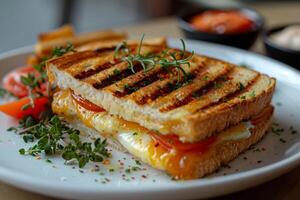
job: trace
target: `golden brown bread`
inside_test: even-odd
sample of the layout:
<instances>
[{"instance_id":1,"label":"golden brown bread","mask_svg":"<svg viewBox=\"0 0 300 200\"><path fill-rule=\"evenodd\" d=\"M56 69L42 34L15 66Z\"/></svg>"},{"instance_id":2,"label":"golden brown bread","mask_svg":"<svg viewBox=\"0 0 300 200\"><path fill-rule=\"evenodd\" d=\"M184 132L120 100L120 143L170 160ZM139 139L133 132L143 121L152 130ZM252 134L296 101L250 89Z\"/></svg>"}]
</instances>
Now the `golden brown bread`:
<instances>
[{"instance_id":1,"label":"golden brown bread","mask_svg":"<svg viewBox=\"0 0 300 200\"><path fill-rule=\"evenodd\" d=\"M252 117L251 121L250 136L246 136L228 139L228 133L238 134L234 132L235 126L231 127L227 130L219 133L215 142L206 152L195 152L191 153L187 152L183 153L166 150L159 146L155 145L151 145L153 138L149 137L148 130L138 126L133 126L130 122L128 123L120 118L110 115L106 112L97 113L87 110L79 105L72 99L69 91L60 91L55 94L52 106L54 112L66 118L69 122L78 123L83 123L90 128L99 131L100 135L115 139L132 154L139 159L155 168L165 171L177 179L190 179L199 178L211 173L218 169L221 165L226 164L236 157L241 153L260 140L265 134L270 123L273 111L273 107L269 105L264 108L262 112L257 115ZM132 136L133 133L138 135Z\"/></svg>"},{"instance_id":2,"label":"golden brown bread","mask_svg":"<svg viewBox=\"0 0 300 200\"><path fill-rule=\"evenodd\" d=\"M190 66L182 66L186 72L191 74L191 80L187 83L182 84L178 87L178 76L167 74L162 66L157 66L145 73L137 62L135 67L136 73L131 72L127 62L113 59L114 45L110 48L103 47L93 51L76 52L53 60L47 63L48 74L59 87L63 89L71 88L76 93L97 105L104 108L111 114L120 116L126 120L138 123L146 128L156 130L163 134L173 133L178 135L182 141L195 142L208 137L217 132L259 113L270 103L275 86L275 79L246 68L236 66L232 64L205 56L195 55L190 61ZM161 45L148 43L142 47L142 53L150 53L163 51L166 47L163 42ZM137 46L137 42L131 45Z\"/></svg>"},{"instance_id":3,"label":"golden brown bread","mask_svg":"<svg viewBox=\"0 0 300 200\"><path fill-rule=\"evenodd\" d=\"M111 48L115 49L116 45L120 44L120 39L116 39L118 40L97 41L88 43L77 47L76 50L81 51L93 50L102 49L107 49ZM166 46L167 44L166 38L164 37L158 37L160 38L146 39L143 43L144 45L159 46ZM134 45L138 45L138 41L134 40L126 40L127 44L127 45L131 46ZM125 39L124 37L123 39Z\"/></svg>"},{"instance_id":4,"label":"golden brown bread","mask_svg":"<svg viewBox=\"0 0 300 200\"><path fill-rule=\"evenodd\" d=\"M73 26L69 25L64 25L52 31L41 33L38 36L38 41L41 42L51 41L53 40L60 39L64 38L73 37L75 36L75 32L73 28Z\"/></svg>"},{"instance_id":5,"label":"golden brown bread","mask_svg":"<svg viewBox=\"0 0 300 200\"><path fill-rule=\"evenodd\" d=\"M78 47L82 45L85 45L89 43L96 42L111 41L111 40L120 42L126 38L126 34L120 32L120 33L109 30L107 30L92 32L84 33L76 35L75 34L72 27L68 26L64 26L60 28L51 32L45 33L40 34L38 43L35 46L35 53L37 57L41 58L45 56L48 56L55 47L64 47L69 43L71 43L74 47Z\"/></svg>"}]
</instances>

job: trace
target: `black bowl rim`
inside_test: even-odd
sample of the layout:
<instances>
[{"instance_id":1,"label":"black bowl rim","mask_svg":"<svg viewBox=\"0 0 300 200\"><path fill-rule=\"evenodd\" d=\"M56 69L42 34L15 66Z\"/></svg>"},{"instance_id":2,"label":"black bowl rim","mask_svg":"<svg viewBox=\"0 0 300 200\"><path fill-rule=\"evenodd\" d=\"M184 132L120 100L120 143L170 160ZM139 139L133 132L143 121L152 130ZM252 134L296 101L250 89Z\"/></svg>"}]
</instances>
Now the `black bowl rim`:
<instances>
[{"instance_id":1,"label":"black bowl rim","mask_svg":"<svg viewBox=\"0 0 300 200\"><path fill-rule=\"evenodd\" d=\"M300 25L300 22L296 23L292 23L277 25L270 28L264 30L263 33L263 39L264 43L272 48L277 50L280 51L292 54L299 55L300 55L300 50L295 50L284 47L281 46L274 43L270 38L270 34L274 34L274 33L279 31L289 26L294 25Z\"/></svg>"},{"instance_id":2,"label":"black bowl rim","mask_svg":"<svg viewBox=\"0 0 300 200\"><path fill-rule=\"evenodd\" d=\"M255 24L255 25L254 29L246 32L229 34L218 34L201 31L198 30L193 28L190 24L190 23L183 19L184 18L186 14L184 12L187 8L188 7L183 8L176 16L176 17L179 22L179 27L184 30L190 32L199 33L208 35L213 36L223 36L228 37L246 34L254 32L259 32L263 30L265 24L265 20L263 16L257 11L251 8L244 6L239 6L223 7L205 6L193 5L195 10L197 9L202 10L236 10L240 11L245 10L249 11L255 14L257 18L258 19L252 19Z\"/></svg>"}]
</instances>

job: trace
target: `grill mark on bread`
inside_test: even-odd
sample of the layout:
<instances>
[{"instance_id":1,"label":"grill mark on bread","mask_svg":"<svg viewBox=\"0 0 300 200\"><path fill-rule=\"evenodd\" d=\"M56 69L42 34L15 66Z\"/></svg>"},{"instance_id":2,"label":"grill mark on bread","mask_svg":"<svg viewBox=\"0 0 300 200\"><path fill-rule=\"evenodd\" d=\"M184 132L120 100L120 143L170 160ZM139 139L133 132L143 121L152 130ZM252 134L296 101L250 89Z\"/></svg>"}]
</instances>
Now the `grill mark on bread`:
<instances>
[{"instance_id":1,"label":"grill mark on bread","mask_svg":"<svg viewBox=\"0 0 300 200\"><path fill-rule=\"evenodd\" d=\"M65 70L70 67L79 63L87 59L91 59L96 57L100 55L97 52L93 51L86 51L84 52L77 52L67 55L64 56L59 58L52 61L50 62L55 65L56 65L58 69Z\"/></svg>"},{"instance_id":2,"label":"grill mark on bread","mask_svg":"<svg viewBox=\"0 0 300 200\"><path fill-rule=\"evenodd\" d=\"M115 64L118 64L116 63L112 64L111 62L107 62L103 64L96 67L97 68L90 69L86 71L79 72L78 74L74 75L75 78L81 80L87 78L104 70L111 67ZM119 61L118 62L119 64Z\"/></svg>"},{"instance_id":3,"label":"grill mark on bread","mask_svg":"<svg viewBox=\"0 0 300 200\"><path fill-rule=\"evenodd\" d=\"M259 75L258 73L251 70L245 70L238 67L237 66L234 70L225 76L221 77L216 81L209 85L208 88L205 88L204 91L200 91L200 94L198 98L196 98L188 104L185 105L184 108L185 109L192 113L197 112L217 103L223 103L222 99L226 98L228 95L232 94L241 90L240 83L245 87L247 87L253 84L253 82Z\"/></svg>"},{"instance_id":4,"label":"grill mark on bread","mask_svg":"<svg viewBox=\"0 0 300 200\"><path fill-rule=\"evenodd\" d=\"M242 95L248 92L252 90L251 89L253 86L254 85L262 78L262 75L260 74L256 76L253 80L248 83L250 84L244 85L244 88L237 91L228 95L220 100L220 101L213 105L210 106L212 106L217 105L222 103L226 103L228 100L233 99L240 96L244 96Z\"/></svg>"},{"instance_id":5,"label":"grill mark on bread","mask_svg":"<svg viewBox=\"0 0 300 200\"><path fill-rule=\"evenodd\" d=\"M175 96L172 102L167 103L159 108L160 111L163 112L167 112L181 107L189 104L190 102L197 101L202 98L202 96L213 90L216 86L217 85L223 84L224 80L224 77L222 76L220 77L216 77L217 80L211 81L208 84L201 88L197 89L193 91L183 98L181 98L181 99ZM159 101L159 99L156 100ZM170 96L165 96L168 97Z\"/></svg>"},{"instance_id":6,"label":"grill mark on bread","mask_svg":"<svg viewBox=\"0 0 300 200\"><path fill-rule=\"evenodd\" d=\"M128 67L126 67L128 68L122 71L119 71L119 73L115 73L111 74L108 76L103 80L99 82L94 83L93 86L96 89L101 89L110 85L127 77L133 74L132 70ZM134 67L135 72L137 72L143 69L141 65L139 64L135 64Z\"/></svg>"},{"instance_id":7,"label":"grill mark on bread","mask_svg":"<svg viewBox=\"0 0 300 200\"><path fill-rule=\"evenodd\" d=\"M135 73L130 69L128 63L125 61L120 62L120 60L118 61L114 58L113 54L109 54L107 55L111 57L111 59L105 59L109 61L111 60L112 65L105 69L98 72L97 70L93 70L92 72L88 72L89 76L85 77L84 81L92 85L93 85L94 88L98 89L102 89L102 88L111 86L112 84L124 79L127 77L131 76L140 71L141 71L142 67L138 62L134 63L134 69ZM153 53L157 51L161 51L162 47L155 46L151 50L150 45L145 47L147 47L146 49L143 45L143 47L141 51L146 51L146 53ZM134 48L136 47L130 48L131 53L135 52L136 48ZM113 62L117 62L116 63L113 64Z\"/></svg>"},{"instance_id":8,"label":"grill mark on bread","mask_svg":"<svg viewBox=\"0 0 300 200\"><path fill-rule=\"evenodd\" d=\"M109 50L114 50L115 48L108 47L106 48L98 48L100 49L94 51L100 55L96 57L84 60L69 67L69 68L65 70L71 74L71 75L77 79L82 80L99 73L106 69L114 66L122 62L121 61L120 59L114 58L114 52L113 52ZM102 50L104 51L99 51Z\"/></svg>"},{"instance_id":9,"label":"grill mark on bread","mask_svg":"<svg viewBox=\"0 0 300 200\"><path fill-rule=\"evenodd\" d=\"M167 83L167 84L162 86L162 87L159 86L158 85L156 90L148 95L140 96L138 100L136 97L135 102L141 105L143 105L149 103L153 101L157 98L161 96L163 96L175 90L176 88L174 87L176 82L177 81L173 80L172 81Z\"/></svg>"},{"instance_id":10,"label":"grill mark on bread","mask_svg":"<svg viewBox=\"0 0 300 200\"><path fill-rule=\"evenodd\" d=\"M169 70L164 67L157 65L146 71L144 70L136 73L122 80L116 84L110 86L105 89L109 91L118 97L123 97L137 91L142 88L147 86L155 82L168 76L169 73L175 73L177 72L173 69L169 69ZM162 53L161 49L156 49L159 51L156 53ZM155 50L151 52L153 53L157 52ZM126 85L126 87L125 88L122 86ZM121 89L120 85L122 85Z\"/></svg>"},{"instance_id":11,"label":"grill mark on bread","mask_svg":"<svg viewBox=\"0 0 300 200\"><path fill-rule=\"evenodd\" d=\"M180 88L175 92L175 91L168 95L164 97L158 98L152 105L156 108L160 108L160 111L165 112L187 104L194 99L195 95L196 94L210 83L213 81L229 72L233 67L229 65L215 65L213 62L212 65L205 67L205 69L200 73L196 74L196 77L191 82L191 83L184 86Z\"/></svg>"},{"instance_id":12,"label":"grill mark on bread","mask_svg":"<svg viewBox=\"0 0 300 200\"><path fill-rule=\"evenodd\" d=\"M141 71L126 78L106 89L111 91L115 96L119 97L123 97L137 91L138 90L151 84L160 79L168 73L167 71L162 68L154 68L153 70L147 71L141 70ZM123 87L125 85L128 87ZM120 85L122 85L121 89Z\"/></svg>"},{"instance_id":13,"label":"grill mark on bread","mask_svg":"<svg viewBox=\"0 0 300 200\"><path fill-rule=\"evenodd\" d=\"M187 80L184 80L184 77L181 73L180 76L181 77L179 83L178 80L177 71L173 71L173 73L169 72L165 78L163 79L159 79L151 84L144 87L128 96L127 98L133 99L137 104L142 105L148 104L153 101L154 101L158 98L166 95L190 82L191 80L195 78L196 74L200 73L203 67L202 65L198 65L194 64L193 66L182 66L186 72L189 76Z\"/></svg>"},{"instance_id":14,"label":"grill mark on bread","mask_svg":"<svg viewBox=\"0 0 300 200\"><path fill-rule=\"evenodd\" d=\"M99 54L104 53L110 52L115 50L116 46L110 46L112 47L108 47L98 48L94 51Z\"/></svg>"},{"instance_id":15,"label":"grill mark on bread","mask_svg":"<svg viewBox=\"0 0 300 200\"><path fill-rule=\"evenodd\" d=\"M78 74L89 72L87 73L89 73L94 72L92 71L98 68L98 66L104 65L109 62L113 64L116 61L114 60L113 59L113 53L103 53L98 56L94 58L87 59L73 65L66 69L64 70L71 75L76 78L76 76L82 76ZM101 68L100 66L99 71ZM95 73L91 73L93 74Z\"/></svg>"}]
</instances>

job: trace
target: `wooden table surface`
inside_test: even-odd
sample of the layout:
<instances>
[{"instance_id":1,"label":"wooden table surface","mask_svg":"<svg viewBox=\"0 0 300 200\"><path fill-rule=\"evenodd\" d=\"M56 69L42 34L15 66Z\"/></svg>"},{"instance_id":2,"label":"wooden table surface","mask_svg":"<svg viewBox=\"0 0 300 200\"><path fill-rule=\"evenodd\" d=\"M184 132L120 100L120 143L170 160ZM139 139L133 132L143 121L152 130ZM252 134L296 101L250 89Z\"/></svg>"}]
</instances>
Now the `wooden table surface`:
<instances>
[{"instance_id":1,"label":"wooden table surface","mask_svg":"<svg viewBox=\"0 0 300 200\"><path fill-rule=\"evenodd\" d=\"M226 199L230 200L239 199L247 200L260 199L289 200L300 199L300 166L289 173L272 181L241 192L217 198L215 199ZM265 18L267 22L267 26L285 23L300 21L300 1L296 2L290 2L282 1L282 3L251 4L250 6L259 11ZM173 17L168 18L158 19L141 24L124 27L117 27L116 30L120 30L128 32L129 35L139 36L143 33L147 34L147 36L160 36L183 37L177 26L176 20ZM54 198L47 197L22 190L16 188L0 182L0 200L8 199L11 200L19 200L23 199L28 200L49 200ZM262 45L259 39L251 50L262 53L263 51Z\"/></svg>"}]
</instances>

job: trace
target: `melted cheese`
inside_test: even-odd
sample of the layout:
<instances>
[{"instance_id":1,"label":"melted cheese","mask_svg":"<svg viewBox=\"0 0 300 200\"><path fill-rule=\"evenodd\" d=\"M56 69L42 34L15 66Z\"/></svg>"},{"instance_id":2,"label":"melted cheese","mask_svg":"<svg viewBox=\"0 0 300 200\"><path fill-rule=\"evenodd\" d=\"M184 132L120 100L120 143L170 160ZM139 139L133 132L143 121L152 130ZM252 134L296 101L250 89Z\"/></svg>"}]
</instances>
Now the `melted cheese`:
<instances>
[{"instance_id":1,"label":"melted cheese","mask_svg":"<svg viewBox=\"0 0 300 200\"><path fill-rule=\"evenodd\" d=\"M71 117L78 118L87 126L95 129L105 136L114 138L132 154L153 167L166 171L174 177L180 179L191 179L196 178L197 172L196 168L206 152L202 153L193 152L183 153L172 150L171 151L161 146L157 146L157 144L148 133L149 131L145 128L135 123L129 122L117 117L110 115L106 112L101 112L97 113L92 111L87 110L78 104L71 97L70 93L67 89L66 91L60 91L55 94L52 106L53 112L66 116L69 120ZM251 136L250 130L252 126L250 122L243 122L236 126L230 128L218 134L218 138L211 148L220 143L230 140L240 140Z\"/></svg>"},{"instance_id":2,"label":"melted cheese","mask_svg":"<svg viewBox=\"0 0 300 200\"><path fill-rule=\"evenodd\" d=\"M251 132L250 130L254 127L250 121L246 121L248 122L244 122L237 124L239 125L233 126L231 127L222 132L223 133L219 136L219 140L222 141L238 140L245 139L249 138L251 136Z\"/></svg>"}]
</instances>

